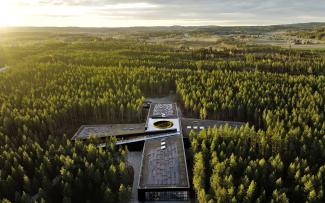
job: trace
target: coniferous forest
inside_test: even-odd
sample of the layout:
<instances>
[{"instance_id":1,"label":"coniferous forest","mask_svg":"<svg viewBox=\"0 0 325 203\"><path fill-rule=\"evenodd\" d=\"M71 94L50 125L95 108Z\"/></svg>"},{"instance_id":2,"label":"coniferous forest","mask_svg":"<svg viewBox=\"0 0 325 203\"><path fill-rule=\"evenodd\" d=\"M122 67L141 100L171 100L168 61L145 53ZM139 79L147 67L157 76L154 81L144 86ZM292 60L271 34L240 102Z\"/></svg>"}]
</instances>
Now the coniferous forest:
<instances>
[{"instance_id":1,"label":"coniferous forest","mask_svg":"<svg viewBox=\"0 0 325 203\"><path fill-rule=\"evenodd\" d=\"M189 138L191 145L190 152L193 189L199 202L325 202L325 51L321 49L292 49L266 45L254 45L224 38L224 46L219 48L213 47L188 48L172 46L164 43L153 43L145 39L157 34L145 32L137 39L127 36L121 39L94 32L86 33L42 30L28 31L14 31L0 33L0 67L9 67L0 73L0 202L127 202L130 198L133 179L133 172L126 160L128 149L114 145L114 139L106 140L108 148L98 149L95 141L87 143L70 141L74 133L82 124L122 123L143 122L146 116L141 109L144 101L147 96L163 96L172 91L176 93L178 102L186 116L207 119L245 122L246 126L235 129L227 125L198 133L191 132Z\"/></svg>"}]
</instances>

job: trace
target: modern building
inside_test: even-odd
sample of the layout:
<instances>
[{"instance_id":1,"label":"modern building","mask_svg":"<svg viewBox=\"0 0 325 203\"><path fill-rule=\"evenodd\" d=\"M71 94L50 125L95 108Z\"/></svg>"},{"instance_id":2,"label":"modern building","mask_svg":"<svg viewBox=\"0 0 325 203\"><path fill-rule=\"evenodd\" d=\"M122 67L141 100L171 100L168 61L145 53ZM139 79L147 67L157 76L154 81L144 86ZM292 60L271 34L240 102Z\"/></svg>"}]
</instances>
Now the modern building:
<instances>
[{"instance_id":1,"label":"modern building","mask_svg":"<svg viewBox=\"0 0 325 203\"><path fill-rule=\"evenodd\" d=\"M197 131L210 128L210 127L228 124L233 127L239 127L245 123L233 122L229 122L206 120L183 118L179 117L180 113L176 103L151 103L148 112L146 123L134 124L89 125L81 127L73 137L72 140L85 140L92 136L96 138L106 139L107 136L113 136L117 138L116 145L124 145L133 146L142 143L141 148L143 152L137 187L138 199L140 202L149 201L181 201L190 199L190 184L186 159L184 143L188 135L191 130ZM105 147L105 143L98 146L99 147Z\"/></svg>"},{"instance_id":2,"label":"modern building","mask_svg":"<svg viewBox=\"0 0 325 203\"><path fill-rule=\"evenodd\" d=\"M172 201L188 200L189 198L190 184L188 174L183 138L178 109L175 103L167 103L163 104L152 104L149 110L146 126L146 131L151 132L169 130L176 130L168 136L155 139L147 140L144 144L142 156L142 162L139 180L138 191L138 201L174 200Z\"/></svg>"}]
</instances>

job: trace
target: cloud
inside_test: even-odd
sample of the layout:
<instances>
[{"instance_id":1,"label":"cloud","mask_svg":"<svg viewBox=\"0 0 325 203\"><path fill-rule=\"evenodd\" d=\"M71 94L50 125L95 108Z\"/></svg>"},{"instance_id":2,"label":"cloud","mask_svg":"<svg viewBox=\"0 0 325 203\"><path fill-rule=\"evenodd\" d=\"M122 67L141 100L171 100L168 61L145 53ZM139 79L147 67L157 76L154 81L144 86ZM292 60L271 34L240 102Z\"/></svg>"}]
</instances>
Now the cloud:
<instances>
[{"instance_id":1,"label":"cloud","mask_svg":"<svg viewBox=\"0 0 325 203\"><path fill-rule=\"evenodd\" d=\"M31 23L31 16L34 16L35 24L40 15L44 14L44 18L48 17L62 19L65 15L68 19L64 22L59 22L55 24L57 26L63 23L63 26L69 25L78 26L78 20L83 22L90 21L85 18L104 22L108 20L112 21L118 19L133 22L136 20L143 23L156 21L158 26L162 22L172 22L189 25L193 22L196 26L198 21L207 24L222 23L219 25L252 25L279 24L314 21L325 21L325 0L270 0L268 1L262 0L197 0L102 0L13 0L21 10L22 15L29 17ZM115 23L111 23L103 26L108 26ZM52 18L51 23L55 22ZM42 22L46 22L45 18ZM93 26L92 22L89 26ZM72 20L74 16L76 19Z\"/></svg>"}]
</instances>

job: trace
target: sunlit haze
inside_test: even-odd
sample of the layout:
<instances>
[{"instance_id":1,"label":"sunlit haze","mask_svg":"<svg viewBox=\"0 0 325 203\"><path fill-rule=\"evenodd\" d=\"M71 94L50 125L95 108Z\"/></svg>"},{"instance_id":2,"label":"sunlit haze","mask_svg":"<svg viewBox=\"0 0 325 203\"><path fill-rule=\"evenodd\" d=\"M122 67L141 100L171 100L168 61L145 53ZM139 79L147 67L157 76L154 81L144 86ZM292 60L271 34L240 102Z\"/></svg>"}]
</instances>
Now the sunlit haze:
<instances>
[{"instance_id":1,"label":"sunlit haze","mask_svg":"<svg viewBox=\"0 0 325 203\"><path fill-rule=\"evenodd\" d=\"M151 0L136 1L126 0L94 0L90 1L82 0L0 0L0 26L68 26L91 27L115 27L138 26L157 26L180 25L219 25L223 26L232 25L258 25L285 24L301 22L320 22L325 21L325 2L322 0L290 0L286 1L276 0L267 1L257 0L242 1L238 0L223 1L219 0L206 0L202 1L188 0L177 0L173 1Z\"/></svg>"}]
</instances>

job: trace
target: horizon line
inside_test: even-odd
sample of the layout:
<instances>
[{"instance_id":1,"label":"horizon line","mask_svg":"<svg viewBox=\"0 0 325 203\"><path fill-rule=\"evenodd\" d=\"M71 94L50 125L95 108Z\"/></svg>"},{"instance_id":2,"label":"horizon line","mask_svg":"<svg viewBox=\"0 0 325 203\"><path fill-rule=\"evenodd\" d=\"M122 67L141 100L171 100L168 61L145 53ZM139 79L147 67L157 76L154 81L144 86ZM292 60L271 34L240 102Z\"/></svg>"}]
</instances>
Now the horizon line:
<instances>
[{"instance_id":1,"label":"horizon line","mask_svg":"<svg viewBox=\"0 0 325 203\"><path fill-rule=\"evenodd\" d=\"M118 27L112 26L113 27L107 26L100 27L96 26L92 27L93 26L45 26L25 25L5 26L0 26L0 29L20 28L88 28L107 29L126 28L155 28L162 27L160 28L177 27L262 27L281 26L299 25L302 24L325 24L325 20L324 22L308 22L294 23L274 24L268 24L260 25L256 24L238 25L166 25L148 26L144 25L138 26L122 26Z\"/></svg>"}]
</instances>

